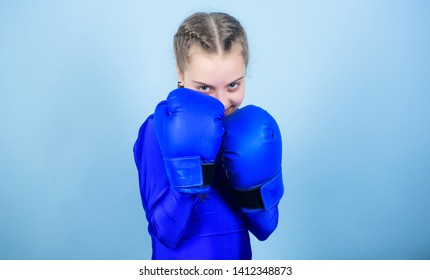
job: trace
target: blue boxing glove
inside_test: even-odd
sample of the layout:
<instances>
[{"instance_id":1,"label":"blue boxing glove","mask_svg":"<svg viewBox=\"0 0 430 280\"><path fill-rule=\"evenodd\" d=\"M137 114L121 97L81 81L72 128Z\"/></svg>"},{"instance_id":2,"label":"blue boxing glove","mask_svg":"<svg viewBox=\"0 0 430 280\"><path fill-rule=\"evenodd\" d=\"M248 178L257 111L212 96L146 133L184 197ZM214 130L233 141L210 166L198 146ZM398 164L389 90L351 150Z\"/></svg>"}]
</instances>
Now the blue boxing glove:
<instances>
[{"instance_id":1,"label":"blue boxing glove","mask_svg":"<svg viewBox=\"0 0 430 280\"><path fill-rule=\"evenodd\" d=\"M161 149L164 160L167 175L171 186L179 192L190 193L203 193L208 191L213 180L215 168L215 160L220 147L224 130L222 123L224 115L224 106L220 101L212 97L196 91L185 88L179 88L174 90L168 95L167 100L163 101L157 105L154 115L154 121L155 133Z\"/></svg>"},{"instance_id":2,"label":"blue boxing glove","mask_svg":"<svg viewBox=\"0 0 430 280\"><path fill-rule=\"evenodd\" d=\"M225 118L223 123L225 131L221 148L224 167L226 170L227 176L237 194L239 202L243 210L248 211L253 211L268 210L275 206L277 206L283 195L283 186L281 166L282 156L282 142L279 128L273 117L266 111L256 106L250 105L238 110Z\"/></svg>"}]
</instances>

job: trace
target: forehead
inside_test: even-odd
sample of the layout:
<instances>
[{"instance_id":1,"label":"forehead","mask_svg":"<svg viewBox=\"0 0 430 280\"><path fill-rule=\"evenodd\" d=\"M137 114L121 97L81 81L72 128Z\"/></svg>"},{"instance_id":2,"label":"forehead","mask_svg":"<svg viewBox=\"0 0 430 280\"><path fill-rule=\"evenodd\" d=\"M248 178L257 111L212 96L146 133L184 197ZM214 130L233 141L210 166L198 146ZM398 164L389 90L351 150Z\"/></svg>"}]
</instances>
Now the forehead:
<instances>
[{"instance_id":1,"label":"forehead","mask_svg":"<svg viewBox=\"0 0 430 280\"><path fill-rule=\"evenodd\" d=\"M245 75L246 68L241 48L240 46L233 47L229 53L225 54L221 53L211 54L206 53L198 47L190 47L188 64L183 74L192 80L209 83L209 81L231 82L240 77Z\"/></svg>"}]
</instances>

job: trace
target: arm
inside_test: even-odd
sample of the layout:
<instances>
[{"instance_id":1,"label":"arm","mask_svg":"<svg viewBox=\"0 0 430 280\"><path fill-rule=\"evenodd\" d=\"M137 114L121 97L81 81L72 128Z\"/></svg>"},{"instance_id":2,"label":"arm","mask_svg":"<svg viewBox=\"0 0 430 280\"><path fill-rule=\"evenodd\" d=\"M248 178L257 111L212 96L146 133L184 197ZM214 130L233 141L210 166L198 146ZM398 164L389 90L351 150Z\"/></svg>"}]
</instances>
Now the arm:
<instances>
[{"instance_id":1,"label":"arm","mask_svg":"<svg viewBox=\"0 0 430 280\"><path fill-rule=\"evenodd\" d=\"M283 195L283 185L281 164L282 160L282 142L279 128L272 116L264 110L255 106L246 106L225 118L224 123L225 132L221 148L223 161L227 176L235 191L240 204L249 224L249 230L260 240L266 240L277 227L278 219L278 204Z\"/></svg>"},{"instance_id":2,"label":"arm","mask_svg":"<svg viewBox=\"0 0 430 280\"><path fill-rule=\"evenodd\" d=\"M177 245L185 231L195 203L197 195L180 193L171 188L165 170L162 154L155 135L152 116L150 116L140 128L138 137L134 146L134 157L138 173L141 197L143 205L149 225L149 231L152 237L158 239L165 247L173 248Z\"/></svg>"},{"instance_id":3,"label":"arm","mask_svg":"<svg viewBox=\"0 0 430 280\"><path fill-rule=\"evenodd\" d=\"M142 199L149 224L150 234L166 246L172 248L176 247L186 230L198 195L209 191L213 181L215 161L222 140L223 130L222 124L224 109L222 103L214 98L192 90L183 88L172 91L165 101L160 102L157 106L154 115L149 118L142 127L134 149L136 165L139 171L139 179Z\"/></svg>"},{"instance_id":4,"label":"arm","mask_svg":"<svg viewBox=\"0 0 430 280\"><path fill-rule=\"evenodd\" d=\"M249 225L249 230L258 240L263 241L267 239L275 230L278 224L278 217L279 215L277 206L276 206L268 210L263 210L252 212L248 212L244 211L247 220Z\"/></svg>"}]
</instances>

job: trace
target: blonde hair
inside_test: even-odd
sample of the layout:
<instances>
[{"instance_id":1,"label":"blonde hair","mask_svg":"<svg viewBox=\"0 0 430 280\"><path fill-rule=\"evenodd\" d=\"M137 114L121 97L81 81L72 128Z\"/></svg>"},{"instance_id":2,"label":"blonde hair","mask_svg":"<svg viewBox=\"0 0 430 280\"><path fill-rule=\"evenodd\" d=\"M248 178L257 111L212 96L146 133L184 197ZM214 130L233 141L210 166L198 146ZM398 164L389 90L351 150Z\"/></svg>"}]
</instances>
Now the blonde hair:
<instances>
[{"instance_id":1,"label":"blonde hair","mask_svg":"<svg viewBox=\"0 0 430 280\"><path fill-rule=\"evenodd\" d=\"M179 71L183 73L190 61L189 52L191 46L199 46L206 54L228 54L236 44L240 45L245 66L247 66L249 58L248 43L246 33L240 22L233 17L225 13L203 13L199 12L188 17L180 26L177 32L174 36L174 51Z\"/></svg>"}]
</instances>

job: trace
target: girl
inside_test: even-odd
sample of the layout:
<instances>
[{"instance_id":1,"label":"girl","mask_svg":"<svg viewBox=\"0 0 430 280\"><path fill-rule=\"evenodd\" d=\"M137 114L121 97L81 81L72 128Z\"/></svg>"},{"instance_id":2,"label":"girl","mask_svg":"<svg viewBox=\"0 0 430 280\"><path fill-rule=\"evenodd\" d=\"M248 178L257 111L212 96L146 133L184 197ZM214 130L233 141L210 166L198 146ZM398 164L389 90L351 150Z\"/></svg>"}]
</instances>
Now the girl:
<instances>
[{"instance_id":1,"label":"girl","mask_svg":"<svg viewBox=\"0 0 430 280\"><path fill-rule=\"evenodd\" d=\"M248 59L248 45L245 31L236 19L226 13L196 13L187 18L179 28L174 37L174 49L177 65L178 89L171 92L165 101L158 105L153 115L149 116L140 129L134 148L135 161L138 171L141 196L149 225L148 230L152 240L152 259L252 259L249 231L260 240L266 240L278 225L278 203L284 193L281 172L281 142L279 130L274 119L265 111L252 105L238 110L245 96L245 78Z\"/></svg>"}]
</instances>

